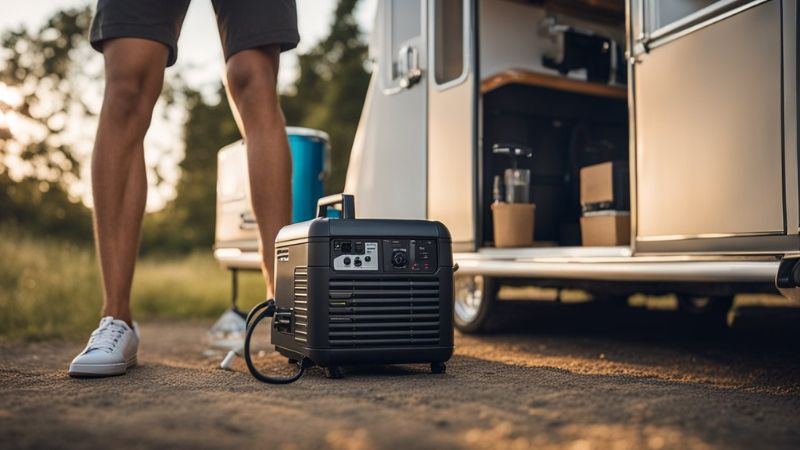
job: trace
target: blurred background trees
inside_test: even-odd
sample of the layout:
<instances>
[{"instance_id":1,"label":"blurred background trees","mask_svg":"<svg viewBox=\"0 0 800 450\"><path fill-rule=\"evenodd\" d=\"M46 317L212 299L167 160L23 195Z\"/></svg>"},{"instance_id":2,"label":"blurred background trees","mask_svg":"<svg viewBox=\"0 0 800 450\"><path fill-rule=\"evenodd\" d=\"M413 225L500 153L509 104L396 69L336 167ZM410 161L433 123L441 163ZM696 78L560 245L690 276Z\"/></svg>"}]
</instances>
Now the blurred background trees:
<instances>
[{"instance_id":1,"label":"blurred background trees","mask_svg":"<svg viewBox=\"0 0 800 450\"><path fill-rule=\"evenodd\" d=\"M0 81L5 86L0 93L0 222L14 222L29 230L86 240L91 239L91 222L87 210L69 190L80 178L80 157L76 155L67 131L67 122L95 114L84 102L80 84L93 75L82 71L77 55L88 48L85 37L91 18L91 10L86 9L58 11L38 30L33 32L23 29L8 31L2 35Z\"/></svg>"},{"instance_id":2,"label":"blurred background trees","mask_svg":"<svg viewBox=\"0 0 800 450\"><path fill-rule=\"evenodd\" d=\"M23 28L2 32L0 61L0 224L79 242L91 242L91 212L81 201L88 186L86 168L90 155L76 148L91 148L95 116L100 112L88 106L102 94L102 58L89 47L87 38L92 12L90 8L62 10L52 15L41 29L30 31ZM185 155L179 164L180 176L174 184L175 196L163 209L146 215L142 240L142 252L184 253L197 248L209 249L213 242L216 177L216 151L240 138L221 85L217 87L218 96L208 99L173 75L164 87L165 108L161 115L171 116L176 109L184 112L183 136ZM369 80L366 68L367 46L353 13L359 0L339 0L330 33L308 52L299 56L299 76L281 97L288 125L322 129L330 134L332 171L325 185L328 192L340 191L343 186L349 155ZM156 186L169 182L161 177L159 161L149 162L149 175ZM12 119L17 122L12 134Z\"/></svg>"}]
</instances>

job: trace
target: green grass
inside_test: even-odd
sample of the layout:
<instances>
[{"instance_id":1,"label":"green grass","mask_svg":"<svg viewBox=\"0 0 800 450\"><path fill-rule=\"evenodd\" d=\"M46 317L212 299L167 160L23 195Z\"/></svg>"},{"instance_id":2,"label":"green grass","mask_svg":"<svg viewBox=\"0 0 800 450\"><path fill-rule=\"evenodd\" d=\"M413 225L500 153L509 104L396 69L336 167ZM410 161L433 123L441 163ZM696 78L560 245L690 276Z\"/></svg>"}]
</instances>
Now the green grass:
<instances>
[{"instance_id":1,"label":"green grass","mask_svg":"<svg viewBox=\"0 0 800 450\"><path fill-rule=\"evenodd\" d=\"M94 252L91 247L45 238L33 237L18 229L0 227L0 339L36 340L58 338L85 338L87 333L97 326L102 299L99 272ZM134 317L138 320L156 319L215 318L230 305L230 274L215 263L210 250L171 259L148 257L140 259L135 274L132 299ZM248 272L240 275L240 308L248 308L264 297L261 274Z\"/></svg>"},{"instance_id":2,"label":"green grass","mask_svg":"<svg viewBox=\"0 0 800 450\"><path fill-rule=\"evenodd\" d=\"M136 268L132 298L134 315L138 318L215 318L230 306L230 274L215 262L210 249L206 251L198 251L186 257L175 259L162 259L144 258ZM239 275L239 307L247 310L265 297L262 275L257 272L246 272Z\"/></svg>"}]
</instances>

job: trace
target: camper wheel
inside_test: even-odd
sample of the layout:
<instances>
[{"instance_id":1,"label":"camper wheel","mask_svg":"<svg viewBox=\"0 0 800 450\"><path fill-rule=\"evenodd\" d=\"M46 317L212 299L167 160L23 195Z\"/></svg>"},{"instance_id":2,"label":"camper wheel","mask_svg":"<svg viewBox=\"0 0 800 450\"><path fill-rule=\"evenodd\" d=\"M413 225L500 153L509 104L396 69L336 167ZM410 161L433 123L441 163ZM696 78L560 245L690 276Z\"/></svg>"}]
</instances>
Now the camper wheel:
<instances>
[{"instance_id":1,"label":"camper wheel","mask_svg":"<svg viewBox=\"0 0 800 450\"><path fill-rule=\"evenodd\" d=\"M494 305L499 287L495 279L484 276L455 276L455 293L454 316L456 329L464 333L479 333L485 331Z\"/></svg>"}]
</instances>

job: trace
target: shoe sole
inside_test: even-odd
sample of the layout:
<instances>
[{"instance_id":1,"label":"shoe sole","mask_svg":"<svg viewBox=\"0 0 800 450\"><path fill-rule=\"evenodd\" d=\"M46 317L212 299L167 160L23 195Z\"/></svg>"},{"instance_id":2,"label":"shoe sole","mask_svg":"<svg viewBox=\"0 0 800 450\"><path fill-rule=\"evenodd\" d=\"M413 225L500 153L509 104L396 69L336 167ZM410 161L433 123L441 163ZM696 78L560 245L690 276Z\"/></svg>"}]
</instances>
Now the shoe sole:
<instances>
[{"instance_id":1,"label":"shoe sole","mask_svg":"<svg viewBox=\"0 0 800 450\"><path fill-rule=\"evenodd\" d=\"M107 364L71 364L68 372L70 377L79 378L95 378L122 375L126 374L128 369L137 365L137 357L135 355L125 363Z\"/></svg>"}]
</instances>

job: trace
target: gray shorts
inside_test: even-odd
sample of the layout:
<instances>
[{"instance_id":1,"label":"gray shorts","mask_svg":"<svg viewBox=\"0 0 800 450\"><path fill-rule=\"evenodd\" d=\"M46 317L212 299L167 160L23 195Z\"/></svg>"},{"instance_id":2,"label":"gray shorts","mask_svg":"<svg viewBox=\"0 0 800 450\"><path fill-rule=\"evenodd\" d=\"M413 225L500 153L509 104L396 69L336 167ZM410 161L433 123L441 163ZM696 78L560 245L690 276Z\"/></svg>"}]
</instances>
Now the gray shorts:
<instances>
[{"instance_id":1,"label":"gray shorts","mask_svg":"<svg viewBox=\"0 0 800 450\"><path fill-rule=\"evenodd\" d=\"M239 51L279 43L282 52L296 47L299 41L295 0L212 0L216 16L223 49L226 60ZM177 58L177 43L181 28L190 0L98 0L97 8L91 28L90 39L92 46L102 53L103 42L112 38L131 37L148 39L163 43L169 50L168 66L173 65Z\"/></svg>"}]
</instances>

